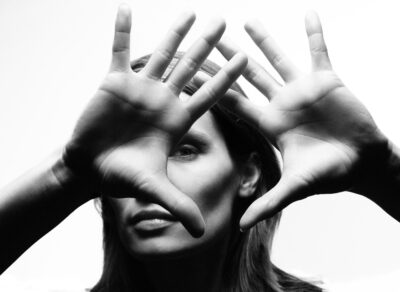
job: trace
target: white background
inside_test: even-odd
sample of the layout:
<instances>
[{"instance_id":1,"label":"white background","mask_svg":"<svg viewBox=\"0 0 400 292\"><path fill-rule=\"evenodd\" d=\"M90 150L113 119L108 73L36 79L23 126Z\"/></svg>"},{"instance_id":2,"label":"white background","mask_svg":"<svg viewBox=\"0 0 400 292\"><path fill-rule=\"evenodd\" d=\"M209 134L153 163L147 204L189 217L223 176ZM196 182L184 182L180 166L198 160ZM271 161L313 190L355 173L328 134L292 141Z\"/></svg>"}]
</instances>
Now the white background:
<instances>
[{"instance_id":1,"label":"white background","mask_svg":"<svg viewBox=\"0 0 400 292\"><path fill-rule=\"evenodd\" d=\"M80 112L99 84L108 69L114 19L119 1L79 0L6 1L0 0L0 185L4 185L46 157L66 141ZM181 49L187 48L211 17L222 16L227 19L228 27L226 34L260 62L266 63L242 28L246 20L256 18L263 22L292 59L304 70L309 69L309 57L303 22L304 13L310 8L318 11L323 22L326 38L334 68L356 95L367 105L381 128L396 144L400 146L400 133L397 126L400 122L399 108L400 23L399 10L395 1L350 1L340 0L328 1L250 0L246 1L218 0L187 1L182 0L127 0L133 11L132 59L151 52L179 13L186 10L194 10L199 18ZM276 264L290 272L317 277L326 281L333 291L396 291L400 277L400 225L367 199L348 193L310 198L286 208L275 243L273 258ZM80 208L55 229L37 243L0 277L0 291L20 291L24 288L35 287L41 292L46 288L76 288L91 287L99 277L102 263L101 238L101 222L92 202ZM258 102L263 101L258 93L241 79L243 88ZM211 58L222 64L224 59L214 52ZM0 240L8 240L4 234Z\"/></svg>"}]
</instances>

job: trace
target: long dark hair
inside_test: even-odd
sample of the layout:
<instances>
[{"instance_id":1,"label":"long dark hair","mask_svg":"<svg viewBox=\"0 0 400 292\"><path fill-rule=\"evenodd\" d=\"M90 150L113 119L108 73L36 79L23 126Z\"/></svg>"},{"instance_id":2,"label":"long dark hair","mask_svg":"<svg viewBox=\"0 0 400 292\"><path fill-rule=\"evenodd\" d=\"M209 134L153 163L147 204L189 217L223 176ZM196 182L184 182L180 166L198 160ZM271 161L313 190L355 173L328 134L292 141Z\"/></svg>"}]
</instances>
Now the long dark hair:
<instances>
[{"instance_id":1,"label":"long dark hair","mask_svg":"<svg viewBox=\"0 0 400 292\"><path fill-rule=\"evenodd\" d=\"M288 291L307 292L322 291L322 289L311 283L300 279L281 270L271 262L270 255L273 238L280 219L280 213L268 219L262 221L245 233L239 233L238 226L240 217L253 200L262 195L276 184L280 177L280 167L273 149L263 136L217 103L210 109L222 131L232 157L239 161L246 158L252 153L256 153L262 175L256 191L256 195L248 199L237 199L235 203L234 219L232 223L235 231L229 244L227 260L224 264L223 279L224 287L223 291L229 292ZM103 220L103 240L104 258L103 271L100 279L91 292L123 292L128 291L149 292L154 291L151 282L144 273L140 263L131 257L123 246L119 238L114 220L114 214L106 198L102 197L98 202L100 206ZM207 59L198 70L213 76L219 71L220 67ZM131 62L132 71L138 72L144 67L151 55L147 55ZM188 82L184 89L185 93L191 95L200 88L193 82ZM167 78L169 73L183 55L180 51L174 57L167 72L163 78ZM245 92L235 82L230 88L245 96Z\"/></svg>"}]
</instances>

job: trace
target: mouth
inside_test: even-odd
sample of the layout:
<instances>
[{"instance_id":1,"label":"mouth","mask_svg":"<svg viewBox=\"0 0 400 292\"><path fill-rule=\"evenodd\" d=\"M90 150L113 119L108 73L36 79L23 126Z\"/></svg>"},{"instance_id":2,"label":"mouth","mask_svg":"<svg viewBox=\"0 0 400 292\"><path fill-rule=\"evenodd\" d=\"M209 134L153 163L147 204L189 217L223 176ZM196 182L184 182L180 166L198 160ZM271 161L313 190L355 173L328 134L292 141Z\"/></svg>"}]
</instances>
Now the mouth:
<instances>
[{"instance_id":1,"label":"mouth","mask_svg":"<svg viewBox=\"0 0 400 292\"><path fill-rule=\"evenodd\" d=\"M160 231L168 227L177 222L176 218L168 212L159 210L142 210L133 216L129 222L137 232L147 233L151 232Z\"/></svg>"}]
</instances>

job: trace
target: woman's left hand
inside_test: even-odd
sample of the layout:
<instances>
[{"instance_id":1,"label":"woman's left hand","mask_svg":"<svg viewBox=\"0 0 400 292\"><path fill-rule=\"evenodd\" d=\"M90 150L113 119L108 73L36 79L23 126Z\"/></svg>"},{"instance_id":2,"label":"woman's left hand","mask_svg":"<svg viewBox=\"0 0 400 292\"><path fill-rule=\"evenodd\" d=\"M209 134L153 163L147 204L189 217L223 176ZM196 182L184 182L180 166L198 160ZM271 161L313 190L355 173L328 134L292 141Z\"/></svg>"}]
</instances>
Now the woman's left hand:
<instances>
[{"instance_id":1,"label":"woman's left hand","mask_svg":"<svg viewBox=\"0 0 400 292\"><path fill-rule=\"evenodd\" d=\"M286 83L282 86L258 64L250 59L244 76L270 100L269 104L264 107L257 106L230 90L229 98L224 98L223 104L239 116L254 126L272 142L280 150L283 161L283 172L279 183L266 194L251 204L243 216L240 223L242 229L248 229L259 221L273 215L291 203L315 194L339 192L355 188L360 184L362 170L360 165L368 165L373 159L372 151L375 155L386 155L388 141L379 130L368 111L347 88L332 69L323 37L321 25L318 16L314 13L309 13L306 18L306 29L309 41L312 60L312 73L305 74L298 70L282 52L271 37L259 23L251 22L246 25L246 31L261 50ZM239 49L225 40L217 47L228 60Z\"/></svg>"}]
</instances>

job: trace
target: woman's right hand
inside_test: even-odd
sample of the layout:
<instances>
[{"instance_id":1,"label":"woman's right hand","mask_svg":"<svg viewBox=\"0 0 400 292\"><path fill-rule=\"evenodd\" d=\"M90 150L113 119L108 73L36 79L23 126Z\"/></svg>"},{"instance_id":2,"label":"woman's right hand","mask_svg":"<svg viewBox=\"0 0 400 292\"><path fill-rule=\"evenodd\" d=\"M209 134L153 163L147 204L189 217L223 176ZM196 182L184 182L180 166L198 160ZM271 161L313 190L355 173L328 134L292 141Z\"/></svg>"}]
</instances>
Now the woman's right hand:
<instances>
[{"instance_id":1,"label":"woman's right hand","mask_svg":"<svg viewBox=\"0 0 400 292\"><path fill-rule=\"evenodd\" d=\"M239 75L246 65L248 59L242 54L236 56L211 80L202 87L187 101L180 100L179 96L186 82L191 79L224 32L225 24L222 20L213 22L205 31L201 38L195 42L171 73L165 83L161 78L185 35L189 30L195 19L194 14L188 13L179 18L167 34L165 38L152 55L146 66L138 74L132 71L130 65L130 41L131 11L125 4L119 8L115 26L115 34L111 67L100 87L78 121L72 136L66 147L64 155L64 162L68 169L79 176L88 171L95 177L96 189L107 195L118 197L133 197L145 199L162 205L178 218L193 236L200 236L204 230L204 221L197 206L190 198L179 191L168 179L166 170L168 156L173 148L194 122L201 115L221 97Z\"/></svg>"}]
</instances>

